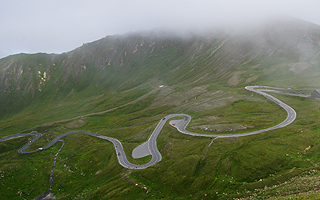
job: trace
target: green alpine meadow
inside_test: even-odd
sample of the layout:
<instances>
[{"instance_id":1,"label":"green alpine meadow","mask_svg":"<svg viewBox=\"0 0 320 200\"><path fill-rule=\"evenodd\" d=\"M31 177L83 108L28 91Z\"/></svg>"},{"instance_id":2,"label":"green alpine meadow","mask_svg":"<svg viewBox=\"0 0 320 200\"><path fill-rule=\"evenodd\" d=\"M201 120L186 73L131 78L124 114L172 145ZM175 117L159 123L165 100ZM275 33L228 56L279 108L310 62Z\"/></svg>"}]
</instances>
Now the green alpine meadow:
<instances>
[{"instance_id":1,"label":"green alpine meadow","mask_svg":"<svg viewBox=\"0 0 320 200\"><path fill-rule=\"evenodd\" d=\"M320 26L294 18L280 18L260 25L250 30L245 28L235 31L216 29L200 33L192 32L182 34L158 29L108 36L61 54L16 54L0 59L0 139L11 135L37 132L43 135L34 142L35 135L17 136L0 142L0 199L45 199L39 196L47 191L50 185L52 165L56 154L52 191L47 198L64 200L75 199L93 200L98 199L152 199L320 199L320 177ZM173 123L184 118L179 116L167 120L156 140L156 145L162 157L161 161L144 169L132 169L122 166L117 159L121 156L112 142L83 133L72 133L62 138L66 143L57 155L62 143L58 142L46 149L41 149L59 135L73 131L86 131L119 140L129 162L135 165L147 164L153 157L149 153L139 158L133 156L134 149L147 141L159 123L171 114L186 114L192 116L186 131L204 134L235 134L255 131L275 126L287 119L287 113L278 103L262 95L245 89L246 86L256 86L293 108L297 115L292 123L284 127L249 136L237 137L204 137L187 135L178 131ZM27 150L35 153L18 153L19 149L31 142ZM268 91L268 87L277 88L278 92Z\"/></svg>"}]
</instances>

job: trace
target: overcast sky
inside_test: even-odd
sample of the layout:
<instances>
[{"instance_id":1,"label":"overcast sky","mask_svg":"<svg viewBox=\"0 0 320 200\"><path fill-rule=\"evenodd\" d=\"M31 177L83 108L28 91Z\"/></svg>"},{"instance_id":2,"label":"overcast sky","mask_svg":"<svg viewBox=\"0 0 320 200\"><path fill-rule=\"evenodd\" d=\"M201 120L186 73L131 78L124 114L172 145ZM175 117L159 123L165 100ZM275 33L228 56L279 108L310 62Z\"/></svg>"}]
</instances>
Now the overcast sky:
<instances>
[{"instance_id":1,"label":"overcast sky","mask_svg":"<svg viewBox=\"0 0 320 200\"><path fill-rule=\"evenodd\" d=\"M85 43L99 39L107 35L122 34L128 32L140 30L147 30L159 27L167 27L176 29L191 28L201 29L223 24L235 25L252 20L261 19L269 16L286 15L306 20L320 25L320 0L86 0L0 0L0 58L13 54L22 52L29 53L41 52L52 53L59 53L69 51Z\"/></svg>"}]
</instances>

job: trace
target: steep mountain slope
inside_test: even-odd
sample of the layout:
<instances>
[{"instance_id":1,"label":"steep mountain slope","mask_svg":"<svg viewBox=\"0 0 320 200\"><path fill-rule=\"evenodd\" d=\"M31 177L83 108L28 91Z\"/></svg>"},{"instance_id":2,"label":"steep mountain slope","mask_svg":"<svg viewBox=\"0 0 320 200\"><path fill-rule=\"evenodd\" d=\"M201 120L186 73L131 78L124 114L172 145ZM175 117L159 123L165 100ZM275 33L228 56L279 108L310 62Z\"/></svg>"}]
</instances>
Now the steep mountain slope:
<instances>
[{"instance_id":1,"label":"steep mountain slope","mask_svg":"<svg viewBox=\"0 0 320 200\"><path fill-rule=\"evenodd\" d=\"M63 98L72 92L77 96L84 96L79 98L88 98L79 93L88 90L94 90L96 95L114 92L120 92L152 83L160 84L189 86L208 84L224 81L230 86L243 85L267 75L272 67L284 63L290 66L289 70L295 73L310 67L319 60L319 27L310 23L289 19L275 22L249 33L241 34L222 32L214 32L198 35L192 34L183 37L171 35L165 32L155 32L134 33L118 36L108 36L95 42L84 45L72 51L58 55L37 54L33 55L20 54L1 59L0 66L1 118L5 113L18 112L39 98ZM258 64L261 65L253 70L247 69ZM15 102L14 106L9 105Z\"/></svg>"}]
</instances>

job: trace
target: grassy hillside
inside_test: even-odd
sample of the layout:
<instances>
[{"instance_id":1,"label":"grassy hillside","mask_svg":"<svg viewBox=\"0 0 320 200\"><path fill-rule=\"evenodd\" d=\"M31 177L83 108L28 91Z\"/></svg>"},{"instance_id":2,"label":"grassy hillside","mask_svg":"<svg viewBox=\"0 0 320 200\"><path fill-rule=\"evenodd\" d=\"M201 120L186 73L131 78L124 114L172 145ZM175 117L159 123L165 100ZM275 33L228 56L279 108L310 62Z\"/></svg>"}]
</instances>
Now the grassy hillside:
<instances>
[{"instance_id":1,"label":"grassy hillside","mask_svg":"<svg viewBox=\"0 0 320 200\"><path fill-rule=\"evenodd\" d=\"M288 88L307 93L319 87L319 47L320 35L318 26L299 21L279 21L262 27L250 33L213 32L185 37L154 31L106 37L60 55L36 54L32 55L20 54L0 59L0 137L36 130L44 135L30 149L40 148L60 134L73 130L85 130L120 139L130 162L140 164L148 162L151 156L134 160L130 155L134 148L146 141L161 118L172 113L187 113L193 117L187 129L198 133L238 133L256 130L275 125L286 119L286 112L277 105L263 97L245 90L245 85L265 85ZM163 158L158 164L143 170L129 170L119 165L112 144L83 134L75 134L64 137L66 144L58 157L54 178L53 194L58 199L196 199L274 198L296 195L318 190L319 146L319 100L313 99L272 94L294 108L298 115L296 121L287 127L248 137L217 139L186 136L167 124L160 133L157 144ZM60 143L45 151L23 155L16 151L32 138L19 138L0 143L0 197L6 199L32 199L47 190L53 156L60 147ZM304 151L309 145L314 145L308 152ZM320 194L314 193L315 198Z\"/></svg>"},{"instance_id":2,"label":"grassy hillside","mask_svg":"<svg viewBox=\"0 0 320 200\"><path fill-rule=\"evenodd\" d=\"M158 143L163 159L160 163L145 170L129 170L122 167L118 164L112 144L104 141L81 134L71 135L64 138L66 145L60 154L56 168L53 192L57 198L70 199L70 194L74 197L88 199L140 199L145 198L156 199L165 198L170 199L195 197L200 198L223 198L228 199L248 196L252 195L273 196L293 194L313 190L313 185L302 188L294 187L276 192L278 188L300 181L301 177L317 175L318 166L318 154L319 132L317 123L314 119L319 117L319 101L294 97L286 97L278 95L280 99L288 103L297 110L298 118L293 124L285 128L250 137L223 139L215 140L209 148L212 139L182 135L167 124L159 136ZM59 123L49 127L41 127L48 130L41 139L30 148L34 149L42 146L59 134L72 130L87 130L119 139L123 144L130 161L134 163L142 163L148 160L135 160L130 157L132 149L146 140L160 119L167 114L193 108L189 102L183 103L179 107L165 106L154 108L152 104L162 92L158 93L140 102L101 115L82 118L71 122ZM59 142L50 150L35 154L23 155L17 153L18 148L27 142L26 138L1 143L1 170L4 176L0 181L3 185L1 194L6 194L5 198L20 199L18 192L22 190L22 197L29 199L38 195L47 189L49 171L53 155L59 147ZM262 128L279 122L285 118L285 112L271 102L259 96L250 97L247 91L231 89L233 96L243 97L241 101L234 101L225 105L207 110L203 112L189 112L195 120L189 126L200 132L199 124L222 124L230 126L236 124L255 126L248 129ZM31 179L36 181L25 183L24 175L30 177L30 170L35 172ZM217 91L211 91L203 94L213 99ZM303 150L311 144L316 145L305 154ZM225 132L231 131L226 128ZM187 93L183 92L181 96Z\"/></svg>"}]
</instances>

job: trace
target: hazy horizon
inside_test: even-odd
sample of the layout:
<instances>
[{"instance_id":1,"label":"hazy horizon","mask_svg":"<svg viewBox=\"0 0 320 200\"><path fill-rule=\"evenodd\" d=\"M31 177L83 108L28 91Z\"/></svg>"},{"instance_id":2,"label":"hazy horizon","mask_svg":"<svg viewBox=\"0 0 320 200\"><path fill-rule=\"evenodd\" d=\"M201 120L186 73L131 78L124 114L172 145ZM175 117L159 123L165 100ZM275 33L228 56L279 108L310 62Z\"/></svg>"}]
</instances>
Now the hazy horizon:
<instances>
[{"instance_id":1,"label":"hazy horizon","mask_svg":"<svg viewBox=\"0 0 320 200\"><path fill-rule=\"evenodd\" d=\"M190 1L175 0L171 1L126 0L118 1L113 0L109 1L98 0L94 1L86 1L82 0L78 1L72 0L67 1L57 0L42 1L37 0L24 1L20 0L5 1L1 1L0 13L2 28L0 40L0 58L19 53L60 53L70 51L86 43L94 41L109 35L121 34L143 30L149 30L160 27L180 32L187 30L197 31L201 31L215 27L232 27L245 25L256 24L266 19L281 15L293 17L314 23L320 25L320 13L317 11L320 6L320 2L313 0L258 1L249 0L239 1L226 0L224 1L211 1L201 0L196 2Z\"/></svg>"}]
</instances>

